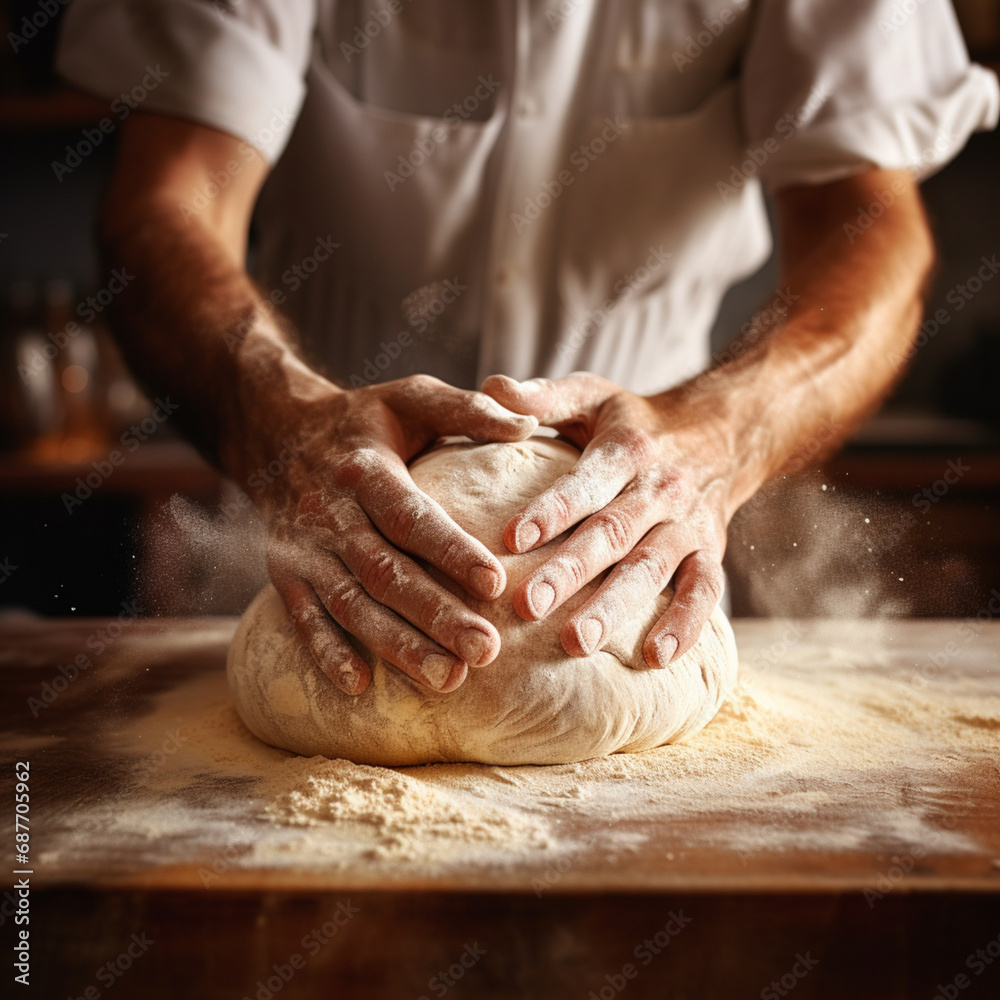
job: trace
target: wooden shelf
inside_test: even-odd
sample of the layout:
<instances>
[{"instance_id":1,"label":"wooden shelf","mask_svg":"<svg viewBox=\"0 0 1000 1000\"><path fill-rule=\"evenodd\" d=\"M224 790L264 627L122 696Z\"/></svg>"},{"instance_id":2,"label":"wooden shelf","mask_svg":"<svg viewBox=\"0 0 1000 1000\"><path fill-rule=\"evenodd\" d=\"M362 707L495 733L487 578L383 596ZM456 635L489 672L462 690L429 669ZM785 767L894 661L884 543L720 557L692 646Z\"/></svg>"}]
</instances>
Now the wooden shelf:
<instances>
[{"instance_id":1,"label":"wooden shelf","mask_svg":"<svg viewBox=\"0 0 1000 1000\"><path fill-rule=\"evenodd\" d=\"M125 459L103 483L100 489L107 494L149 496L177 493L204 496L218 491L223 481L222 475L204 460L193 447L183 442L173 442L142 445L131 453L125 453ZM95 469L91 461L80 463L40 463L17 454L0 456L0 496L61 493L75 488L77 477L84 477ZM104 455L92 460L98 462L104 460Z\"/></svg>"}]
</instances>

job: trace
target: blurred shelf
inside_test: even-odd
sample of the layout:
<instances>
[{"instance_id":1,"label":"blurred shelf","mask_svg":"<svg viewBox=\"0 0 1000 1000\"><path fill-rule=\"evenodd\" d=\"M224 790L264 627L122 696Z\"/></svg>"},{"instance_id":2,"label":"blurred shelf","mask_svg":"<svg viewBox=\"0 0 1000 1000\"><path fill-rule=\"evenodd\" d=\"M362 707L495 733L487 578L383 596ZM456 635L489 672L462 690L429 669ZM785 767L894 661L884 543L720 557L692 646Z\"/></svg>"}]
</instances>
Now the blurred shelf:
<instances>
[{"instance_id":1,"label":"blurred shelf","mask_svg":"<svg viewBox=\"0 0 1000 1000\"><path fill-rule=\"evenodd\" d=\"M929 449L924 451L911 450L891 452L846 450L825 462L822 467L825 473L836 482L839 489L874 490L889 492L917 492L946 478L958 476L963 495L979 494L994 495L1000 504L1000 452L960 452L953 449Z\"/></svg>"},{"instance_id":2,"label":"blurred shelf","mask_svg":"<svg viewBox=\"0 0 1000 1000\"><path fill-rule=\"evenodd\" d=\"M124 461L104 477L95 492L117 495L147 496L180 493L196 496L207 496L218 492L223 482L221 474L205 461L193 447L183 442L176 441L167 443L146 444L124 454ZM108 462L106 455L100 455L91 460L79 463L41 463L17 454L0 455L0 496L72 492L77 486L77 478L86 479L87 475L100 470L94 463Z\"/></svg>"},{"instance_id":3,"label":"blurred shelf","mask_svg":"<svg viewBox=\"0 0 1000 1000\"><path fill-rule=\"evenodd\" d=\"M49 93L5 95L0 96L0 130L6 131L23 130L60 130L90 125L108 114L108 105L79 91L68 88L62 88Z\"/></svg>"},{"instance_id":4,"label":"blurred shelf","mask_svg":"<svg viewBox=\"0 0 1000 1000\"><path fill-rule=\"evenodd\" d=\"M879 414L863 426L841 451L823 463L822 468L842 489L910 492L929 487L946 476L961 483L961 493L966 496L1000 493L1000 432L982 422L940 416L931 412L914 410Z\"/></svg>"},{"instance_id":5,"label":"blurred shelf","mask_svg":"<svg viewBox=\"0 0 1000 1000\"><path fill-rule=\"evenodd\" d=\"M892 415L874 418L842 451L822 464L823 470L845 487L905 491L933 484L949 470L949 462L960 463L962 491L1000 491L1000 435L978 423L927 416ZM224 479L192 446L180 441L144 444L131 453L125 452L124 461L103 478L99 491L120 495L168 495L176 492L202 497L217 493ZM103 454L81 463L42 463L17 454L0 455L0 496L60 493L76 489L78 477L84 479L108 458Z\"/></svg>"},{"instance_id":6,"label":"blurred shelf","mask_svg":"<svg viewBox=\"0 0 1000 1000\"><path fill-rule=\"evenodd\" d=\"M847 446L851 449L910 449L923 450L947 448L951 449L1000 450L1000 431L979 421L942 416L926 410L901 410L878 414L858 430Z\"/></svg>"}]
</instances>

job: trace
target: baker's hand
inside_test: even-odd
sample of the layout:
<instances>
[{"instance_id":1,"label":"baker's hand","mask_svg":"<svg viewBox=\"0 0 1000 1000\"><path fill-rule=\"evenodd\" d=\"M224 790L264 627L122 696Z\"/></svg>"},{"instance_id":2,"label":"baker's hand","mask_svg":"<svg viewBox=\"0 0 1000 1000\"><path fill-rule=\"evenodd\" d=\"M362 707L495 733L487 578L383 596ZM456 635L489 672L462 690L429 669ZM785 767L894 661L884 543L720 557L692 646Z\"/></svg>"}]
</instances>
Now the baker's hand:
<instances>
[{"instance_id":1,"label":"baker's hand","mask_svg":"<svg viewBox=\"0 0 1000 1000\"><path fill-rule=\"evenodd\" d=\"M495 628L434 579L411 557L420 557L460 584L469 594L481 599L495 599L506 587L503 566L483 544L462 530L438 504L415 486L406 467L407 460L440 435L464 435L480 440L511 441L528 438L538 424L533 418L510 413L482 393L459 390L429 376L415 376L352 390L320 390L314 398L296 401L292 418L282 413L281 426L292 427L292 445L277 463L284 467L269 489L265 506L269 529L268 571L298 630L320 668L348 694L362 693L372 679L369 667L352 645L349 635L417 681L439 692L452 691L466 678L468 666L481 667L495 659L501 642Z\"/></svg>"},{"instance_id":2,"label":"baker's hand","mask_svg":"<svg viewBox=\"0 0 1000 1000\"><path fill-rule=\"evenodd\" d=\"M513 594L514 609L525 619L538 620L553 611L606 568L616 566L597 590L567 621L561 632L561 643L569 655L584 656L601 647L614 631L663 590L673 578L675 592L669 607L644 638L643 655L649 667L663 667L692 646L721 596L724 578L721 564L728 521L731 516L727 446L717 426L680 396L641 397L593 374L576 373L558 380L536 379L521 383L503 376L490 376L481 389L510 410L532 416L574 441L583 451L574 468L519 511L506 526L504 540L511 552L525 552L544 544L576 524L576 530Z\"/></svg>"}]
</instances>

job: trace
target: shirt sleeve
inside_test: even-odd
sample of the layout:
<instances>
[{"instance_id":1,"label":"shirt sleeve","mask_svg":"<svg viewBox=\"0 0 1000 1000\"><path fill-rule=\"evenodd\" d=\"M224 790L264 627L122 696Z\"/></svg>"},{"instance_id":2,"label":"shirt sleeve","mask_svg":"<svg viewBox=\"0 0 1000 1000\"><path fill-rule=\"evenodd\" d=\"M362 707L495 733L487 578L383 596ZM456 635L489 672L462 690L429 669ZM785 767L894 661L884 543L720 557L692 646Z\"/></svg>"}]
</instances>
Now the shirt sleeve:
<instances>
[{"instance_id":1,"label":"shirt sleeve","mask_svg":"<svg viewBox=\"0 0 1000 1000\"><path fill-rule=\"evenodd\" d=\"M305 94L305 75L311 54L316 0L74 0L66 11L60 33L56 62L57 71L69 82L108 101L187 119L224 131L253 145L272 163L280 156L294 125Z\"/></svg>"},{"instance_id":2,"label":"shirt sleeve","mask_svg":"<svg viewBox=\"0 0 1000 1000\"><path fill-rule=\"evenodd\" d=\"M973 131L995 128L1000 107L1000 92L995 74L970 63L950 0L761 0L744 58L741 100L746 137L761 160L760 173L771 187L825 183L856 173L872 165L885 169L910 169L920 179L941 168L960 151Z\"/></svg>"}]
</instances>

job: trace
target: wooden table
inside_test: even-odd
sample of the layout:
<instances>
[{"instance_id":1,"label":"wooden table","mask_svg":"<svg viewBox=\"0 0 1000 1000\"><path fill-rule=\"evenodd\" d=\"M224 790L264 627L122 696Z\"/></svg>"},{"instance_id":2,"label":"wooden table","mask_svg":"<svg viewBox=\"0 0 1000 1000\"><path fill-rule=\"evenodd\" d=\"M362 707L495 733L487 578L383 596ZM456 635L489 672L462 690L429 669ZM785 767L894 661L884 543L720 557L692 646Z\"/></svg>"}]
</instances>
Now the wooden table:
<instances>
[{"instance_id":1,"label":"wooden table","mask_svg":"<svg viewBox=\"0 0 1000 1000\"><path fill-rule=\"evenodd\" d=\"M765 674L773 689L820 690L831 671L852 671L883 687L919 677L927 718L909 719L914 759L880 762L896 779L855 796L840 774L812 789L824 804L801 832L775 847L776 812L741 806L717 775L702 809L634 818L629 851L608 848L616 817L602 813L599 781L586 809L569 799L559 805L560 817L586 845L563 870L515 853L502 865L473 864L459 852L429 867L367 865L361 851L348 868L305 857L281 866L238 862L230 848L276 832L261 822L245 785L209 774L167 837L123 837L118 819L156 808L115 733L144 724L159 699L190 683L218 691L232 620L129 621L98 658L93 638L108 622L23 619L0 622L4 773L11 788L16 761L31 762L31 990L16 994L49 997L243 997L585 997L812 997L895 998L946 996L963 1000L1000 997L1000 754L990 739L1000 736L1000 622L965 628L955 621L875 623L739 621L734 624L749 687ZM957 690L966 701L950 743L918 737L937 704L950 704ZM13 947L15 894L0 902L7 952ZM719 719L705 734L741 733L737 719ZM738 781L755 780L750 749ZM83 653L89 666L74 676L68 665ZM78 818L108 816L103 832ZM698 736L682 753L701 753ZM762 798L773 794L761 770Z\"/></svg>"}]
</instances>

